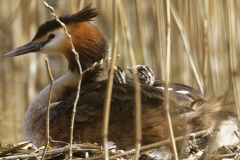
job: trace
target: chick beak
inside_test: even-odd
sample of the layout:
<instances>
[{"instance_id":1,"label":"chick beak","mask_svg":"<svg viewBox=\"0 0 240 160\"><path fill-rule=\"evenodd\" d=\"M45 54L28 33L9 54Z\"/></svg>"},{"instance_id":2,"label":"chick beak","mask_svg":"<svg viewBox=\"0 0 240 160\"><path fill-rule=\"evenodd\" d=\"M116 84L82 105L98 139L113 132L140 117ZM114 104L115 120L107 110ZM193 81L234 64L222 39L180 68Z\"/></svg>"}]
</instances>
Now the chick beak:
<instances>
[{"instance_id":1,"label":"chick beak","mask_svg":"<svg viewBox=\"0 0 240 160\"><path fill-rule=\"evenodd\" d=\"M31 43L27 43L27 44L17 48L9 52L2 57L12 57L21 55L29 53L34 52L40 51L43 45L42 43L37 43L29 42Z\"/></svg>"}]
</instances>

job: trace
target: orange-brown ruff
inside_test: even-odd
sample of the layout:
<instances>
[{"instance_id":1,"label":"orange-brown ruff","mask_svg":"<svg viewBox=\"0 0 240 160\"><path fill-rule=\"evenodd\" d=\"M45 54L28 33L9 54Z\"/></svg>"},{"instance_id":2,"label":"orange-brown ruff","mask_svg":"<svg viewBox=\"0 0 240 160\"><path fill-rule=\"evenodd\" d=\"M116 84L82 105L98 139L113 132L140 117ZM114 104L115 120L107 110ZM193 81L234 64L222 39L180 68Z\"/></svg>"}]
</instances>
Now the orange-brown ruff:
<instances>
[{"instance_id":1,"label":"orange-brown ruff","mask_svg":"<svg viewBox=\"0 0 240 160\"><path fill-rule=\"evenodd\" d=\"M79 76L79 71L66 36L63 32L63 30L56 20L51 20L41 25L35 36L31 42L8 53L4 57L16 56L32 52L51 54L63 54L69 62L69 72L54 82L51 102L50 119L50 136L55 140L69 142L69 130L73 104L76 94L77 83ZM106 95L107 63L94 69L86 73L83 78L80 95L77 106L74 130L74 141L89 142L91 143L96 142L102 145L102 132L103 106ZM203 129L210 128L215 121L222 110L227 110L229 106L223 107L221 100L205 101L201 93L187 86L179 84L171 84L170 95L171 113L174 130L174 134L178 136L186 134L186 128L190 125L194 132ZM88 22L97 15L96 9L88 6L79 12L70 16L61 17L60 20L66 24L68 31L72 36L74 45L79 55L80 62L83 70L89 68L94 62L98 62L104 60L108 57L108 46L107 42L99 30ZM134 146L135 133L134 110L134 85L130 84L114 84L111 102L110 120L109 125L109 140L114 141L120 149L129 148ZM164 107L164 83L157 80L153 86L141 85L142 106L142 145L145 145L163 140L169 137L168 127ZM45 144L46 109L49 86L46 86L38 95L30 105L24 118L23 129L26 140L36 141L37 147ZM229 111L222 113L224 120L228 115ZM59 146L62 144L52 143L51 146Z\"/></svg>"}]
</instances>

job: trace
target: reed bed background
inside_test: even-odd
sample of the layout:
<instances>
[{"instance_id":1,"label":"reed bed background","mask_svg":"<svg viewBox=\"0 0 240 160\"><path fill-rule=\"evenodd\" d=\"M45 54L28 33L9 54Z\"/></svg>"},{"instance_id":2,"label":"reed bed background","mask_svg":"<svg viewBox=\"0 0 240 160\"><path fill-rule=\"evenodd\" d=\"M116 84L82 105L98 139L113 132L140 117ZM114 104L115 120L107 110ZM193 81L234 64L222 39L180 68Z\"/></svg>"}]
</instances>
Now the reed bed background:
<instances>
[{"instance_id":1,"label":"reed bed background","mask_svg":"<svg viewBox=\"0 0 240 160\"><path fill-rule=\"evenodd\" d=\"M240 1L234 0L224 1L226 0L171 0L171 48L170 81L181 83L191 86L196 89L203 90L208 98L224 95L231 100L235 99L240 100L238 96L239 92L239 76L240 30ZM30 103L40 90L50 83L48 77L44 58L48 55L40 54L27 54L27 55L11 58L0 58L0 141L8 143L16 143L24 140L22 132L22 123L25 112ZM167 18L166 1L162 0L153 0L149 1L141 0L121 0L127 20L127 24L130 30L131 39L137 64L145 64L151 67L157 76L165 81L166 52L167 46ZM48 20L53 19L49 11L44 5L42 1L20 0L0 0L0 55L2 56L11 50L28 42L33 38L40 24ZM46 0L50 5L54 7L58 16L63 15L70 14L78 11L85 6L91 3L98 8L99 15L92 23L98 27L104 34L109 42L109 55L113 44L113 1L107 0L74 0L68 1ZM125 69L130 63L128 60L128 51L126 43L126 37L121 23L118 23L119 42L117 52L120 56L117 60L117 65ZM49 56L51 69L55 80L68 71L67 62L63 56ZM196 67L195 75L192 65L189 59L189 52ZM197 82L196 74L199 78Z\"/></svg>"}]
</instances>

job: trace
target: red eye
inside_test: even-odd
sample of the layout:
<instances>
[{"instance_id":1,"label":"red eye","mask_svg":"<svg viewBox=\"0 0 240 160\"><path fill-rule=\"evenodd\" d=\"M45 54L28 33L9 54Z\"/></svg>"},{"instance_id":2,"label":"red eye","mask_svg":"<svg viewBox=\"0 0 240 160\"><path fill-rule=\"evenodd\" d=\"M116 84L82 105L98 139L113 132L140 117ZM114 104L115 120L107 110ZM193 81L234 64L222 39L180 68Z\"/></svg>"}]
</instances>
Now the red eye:
<instances>
[{"instance_id":1,"label":"red eye","mask_svg":"<svg viewBox=\"0 0 240 160\"><path fill-rule=\"evenodd\" d=\"M54 38L56 36L54 34L50 34L48 38L48 40L50 40Z\"/></svg>"}]
</instances>

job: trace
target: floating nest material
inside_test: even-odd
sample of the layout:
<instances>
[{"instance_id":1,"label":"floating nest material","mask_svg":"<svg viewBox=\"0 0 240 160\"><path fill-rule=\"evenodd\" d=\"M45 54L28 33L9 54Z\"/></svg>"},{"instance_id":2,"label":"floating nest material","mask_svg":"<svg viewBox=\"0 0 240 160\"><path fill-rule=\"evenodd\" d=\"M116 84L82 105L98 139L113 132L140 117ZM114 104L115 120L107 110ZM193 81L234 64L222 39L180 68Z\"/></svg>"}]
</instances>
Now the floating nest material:
<instances>
[{"instance_id":1,"label":"floating nest material","mask_svg":"<svg viewBox=\"0 0 240 160\"><path fill-rule=\"evenodd\" d=\"M222 146L212 153L210 154L209 152L211 145L207 144L214 133L207 130L203 131L199 132L185 136L175 138L176 141L179 141L185 138L189 139L179 155L181 159L188 160L213 159L228 159L226 160L240 159L240 149L239 142L232 144ZM27 159L41 159L44 151L45 146L38 148L32 143L26 140L26 142L22 142L15 145L13 144L8 144L0 143L0 160ZM169 144L171 140L167 140L141 147L139 160L159 160L163 159L165 160L169 159L173 159L173 154L169 148L165 146ZM82 159L99 160L104 159L104 151L103 147L96 144L86 143L82 143L78 144L74 144L72 149L73 153L73 159ZM129 151L118 150L116 145L111 140L108 144L109 155L110 159L122 160L129 159L133 158L135 150L133 149ZM56 159L68 159L70 146L66 145L65 147L61 148L52 148L49 146L47 147L44 159L48 159L52 160ZM235 136L238 136L237 132Z\"/></svg>"}]
</instances>

